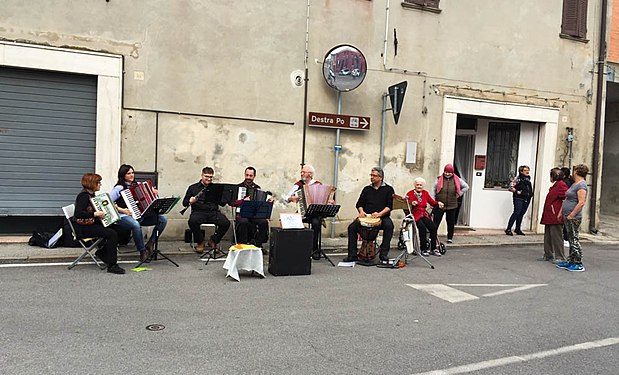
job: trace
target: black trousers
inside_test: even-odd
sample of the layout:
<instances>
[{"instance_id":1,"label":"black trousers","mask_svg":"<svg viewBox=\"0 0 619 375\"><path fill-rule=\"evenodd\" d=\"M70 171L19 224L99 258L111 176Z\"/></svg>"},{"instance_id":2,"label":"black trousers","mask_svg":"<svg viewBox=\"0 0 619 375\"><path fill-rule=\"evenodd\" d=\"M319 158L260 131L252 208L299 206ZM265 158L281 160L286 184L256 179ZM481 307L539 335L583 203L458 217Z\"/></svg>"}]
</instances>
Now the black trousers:
<instances>
[{"instance_id":1,"label":"black trousers","mask_svg":"<svg viewBox=\"0 0 619 375\"><path fill-rule=\"evenodd\" d=\"M384 258L388 256L390 245L394 230L394 225L390 217L383 217L381 223L380 230L383 230L383 234L382 243L380 244L379 257ZM348 227L348 257L356 258L358 253L357 242L357 238L360 231L361 225L358 220L354 220Z\"/></svg>"},{"instance_id":2,"label":"black trousers","mask_svg":"<svg viewBox=\"0 0 619 375\"><path fill-rule=\"evenodd\" d=\"M211 238L215 243L219 243L230 227L230 222L225 215L218 211L197 211L191 213L188 223L196 242L200 243L205 240L200 227L201 224L215 224L216 230Z\"/></svg>"},{"instance_id":3,"label":"black trousers","mask_svg":"<svg viewBox=\"0 0 619 375\"><path fill-rule=\"evenodd\" d=\"M312 228L313 234L313 251L314 251L318 250L321 232L322 219L319 217L313 217L311 218L307 218L303 219L303 222L311 224L310 225L311 230Z\"/></svg>"},{"instance_id":4,"label":"black trousers","mask_svg":"<svg viewBox=\"0 0 619 375\"><path fill-rule=\"evenodd\" d=\"M433 221L427 217L423 216L416 221L417 227L419 231L419 235L420 245L421 250L435 250L437 241L437 227ZM428 232L430 236L430 249L428 249L427 240L427 236Z\"/></svg>"},{"instance_id":5,"label":"black trousers","mask_svg":"<svg viewBox=\"0 0 619 375\"><path fill-rule=\"evenodd\" d=\"M252 241L256 244L266 243L268 240L268 231L269 227L268 220L261 218L247 218L237 217L235 220L236 234L238 243L243 244L248 244Z\"/></svg>"},{"instance_id":6,"label":"black trousers","mask_svg":"<svg viewBox=\"0 0 619 375\"><path fill-rule=\"evenodd\" d=\"M97 251L97 255L108 267L117 264L117 256L118 236L116 231L109 227L102 227L104 226L96 221L93 225L84 225L76 224L74 225L76 233L79 238L105 238L105 243L102 250Z\"/></svg>"},{"instance_id":7,"label":"black trousers","mask_svg":"<svg viewBox=\"0 0 619 375\"><path fill-rule=\"evenodd\" d=\"M447 227L448 231L447 238L449 239L453 239L458 212L459 208L445 210L438 208L434 208L432 212L435 226L438 228L441 222L444 214L446 217Z\"/></svg>"}]
</instances>

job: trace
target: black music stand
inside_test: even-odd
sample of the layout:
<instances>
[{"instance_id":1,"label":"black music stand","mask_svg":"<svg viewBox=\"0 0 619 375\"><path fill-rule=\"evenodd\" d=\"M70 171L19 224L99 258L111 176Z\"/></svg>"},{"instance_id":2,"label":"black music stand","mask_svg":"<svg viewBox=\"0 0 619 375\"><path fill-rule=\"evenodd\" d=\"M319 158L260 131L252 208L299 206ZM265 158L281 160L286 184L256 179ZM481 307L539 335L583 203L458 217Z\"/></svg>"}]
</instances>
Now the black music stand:
<instances>
[{"instance_id":1,"label":"black music stand","mask_svg":"<svg viewBox=\"0 0 619 375\"><path fill-rule=\"evenodd\" d=\"M152 202L142 216L157 215L163 215L168 213L176 204L180 199L177 197L172 197L168 198L159 198ZM143 263L147 263L154 260L158 260L158 255L159 255L178 267L180 266L175 262L159 251L158 246L159 234L157 229L155 229L157 239L154 245L154 250L148 259L139 262L135 268L140 267Z\"/></svg>"},{"instance_id":2,"label":"black music stand","mask_svg":"<svg viewBox=\"0 0 619 375\"><path fill-rule=\"evenodd\" d=\"M243 200L240 205L240 217L244 218L253 219L270 219L272 211L273 206L273 202L261 201L247 201Z\"/></svg>"},{"instance_id":3,"label":"black music stand","mask_svg":"<svg viewBox=\"0 0 619 375\"><path fill-rule=\"evenodd\" d=\"M338 212L340 208L340 205L320 204L310 204L307 208L305 218L312 218L319 217L321 221L328 217L334 217ZM312 253L312 258L317 252L319 256L317 259L323 257L330 262L332 266L336 266L325 253L322 249L322 229L318 233L318 249Z\"/></svg>"}]
</instances>

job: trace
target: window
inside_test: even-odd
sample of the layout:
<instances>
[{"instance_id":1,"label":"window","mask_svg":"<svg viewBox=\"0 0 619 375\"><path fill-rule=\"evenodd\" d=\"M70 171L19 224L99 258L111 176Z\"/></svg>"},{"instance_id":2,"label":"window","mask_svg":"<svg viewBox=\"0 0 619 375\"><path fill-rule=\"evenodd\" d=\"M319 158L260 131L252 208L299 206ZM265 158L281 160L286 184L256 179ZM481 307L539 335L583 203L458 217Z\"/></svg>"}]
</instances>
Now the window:
<instances>
[{"instance_id":1,"label":"window","mask_svg":"<svg viewBox=\"0 0 619 375\"><path fill-rule=\"evenodd\" d=\"M574 38L584 40L586 37L587 27L586 29L587 17L587 0L563 0L562 22L561 29L561 37Z\"/></svg>"},{"instance_id":2,"label":"window","mask_svg":"<svg viewBox=\"0 0 619 375\"><path fill-rule=\"evenodd\" d=\"M511 181L515 176L517 167L520 132L520 123L504 123L490 122L488 130L487 151L485 181L484 188L508 188Z\"/></svg>"},{"instance_id":3,"label":"window","mask_svg":"<svg viewBox=\"0 0 619 375\"><path fill-rule=\"evenodd\" d=\"M436 13L440 13L439 4L440 0L403 0L402 5L403 7L408 8L418 9L431 11Z\"/></svg>"}]
</instances>

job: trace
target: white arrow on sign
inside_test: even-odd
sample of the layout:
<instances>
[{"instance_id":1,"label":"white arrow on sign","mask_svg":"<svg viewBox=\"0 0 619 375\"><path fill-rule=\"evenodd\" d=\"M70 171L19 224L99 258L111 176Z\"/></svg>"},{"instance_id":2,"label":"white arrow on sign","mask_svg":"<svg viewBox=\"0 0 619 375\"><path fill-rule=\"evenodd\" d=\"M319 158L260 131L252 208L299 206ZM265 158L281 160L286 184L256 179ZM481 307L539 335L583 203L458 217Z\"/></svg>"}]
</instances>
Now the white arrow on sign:
<instances>
[{"instance_id":1,"label":"white arrow on sign","mask_svg":"<svg viewBox=\"0 0 619 375\"><path fill-rule=\"evenodd\" d=\"M362 118L361 121L362 128L367 128L367 127L369 123L365 118Z\"/></svg>"},{"instance_id":2,"label":"white arrow on sign","mask_svg":"<svg viewBox=\"0 0 619 375\"><path fill-rule=\"evenodd\" d=\"M546 286L548 284L405 284L415 289L420 290L437 297L452 303L456 303L461 302L479 299L480 297L464 292L452 287L456 286L465 287L494 287L507 288L499 291L483 294L482 293L481 297L491 297L514 292L521 291L537 287Z\"/></svg>"}]
</instances>

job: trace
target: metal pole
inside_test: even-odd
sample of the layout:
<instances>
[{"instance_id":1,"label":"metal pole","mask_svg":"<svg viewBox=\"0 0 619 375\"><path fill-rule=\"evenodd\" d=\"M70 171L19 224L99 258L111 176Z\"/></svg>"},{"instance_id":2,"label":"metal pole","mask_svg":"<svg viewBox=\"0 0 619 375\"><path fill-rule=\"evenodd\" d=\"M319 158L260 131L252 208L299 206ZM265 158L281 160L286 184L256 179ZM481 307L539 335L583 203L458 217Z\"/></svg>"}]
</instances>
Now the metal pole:
<instances>
[{"instance_id":1,"label":"metal pole","mask_svg":"<svg viewBox=\"0 0 619 375\"><path fill-rule=\"evenodd\" d=\"M381 133L380 150L380 154L379 165L381 169L384 168L384 150L385 134L386 120L387 102L387 98L388 94L384 92L383 97L383 106L381 116Z\"/></svg>"},{"instance_id":2,"label":"metal pole","mask_svg":"<svg viewBox=\"0 0 619 375\"><path fill-rule=\"evenodd\" d=\"M334 168L333 186L337 189L338 178L339 162L339 153L341 149L340 138L340 129L336 129L336 138L334 148L335 153ZM338 91L337 96L337 115L341 114L342 100L342 95L340 91ZM335 226L336 218L333 216L331 226L331 238L335 238Z\"/></svg>"}]
</instances>

